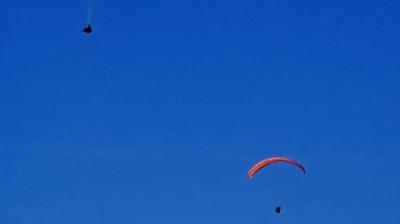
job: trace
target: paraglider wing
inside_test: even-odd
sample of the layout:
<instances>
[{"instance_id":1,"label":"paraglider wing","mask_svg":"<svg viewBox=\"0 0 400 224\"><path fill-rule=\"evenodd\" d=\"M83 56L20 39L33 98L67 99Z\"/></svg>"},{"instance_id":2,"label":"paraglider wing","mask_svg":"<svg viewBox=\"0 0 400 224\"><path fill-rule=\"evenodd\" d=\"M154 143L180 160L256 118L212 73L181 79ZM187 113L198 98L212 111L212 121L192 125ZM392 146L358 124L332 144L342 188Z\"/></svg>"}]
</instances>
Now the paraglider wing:
<instances>
[{"instance_id":1,"label":"paraglider wing","mask_svg":"<svg viewBox=\"0 0 400 224\"><path fill-rule=\"evenodd\" d=\"M305 175L306 171L305 168L299 163L293 160L287 158L281 157L272 157L274 158L269 158L262 160L254 165L249 171L248 170L247 176L250 180L253 178L254 174L266 166L267 166L273 163L281 162L285 162L293 165L299 168Z\"/></svg>"}]
</instances>

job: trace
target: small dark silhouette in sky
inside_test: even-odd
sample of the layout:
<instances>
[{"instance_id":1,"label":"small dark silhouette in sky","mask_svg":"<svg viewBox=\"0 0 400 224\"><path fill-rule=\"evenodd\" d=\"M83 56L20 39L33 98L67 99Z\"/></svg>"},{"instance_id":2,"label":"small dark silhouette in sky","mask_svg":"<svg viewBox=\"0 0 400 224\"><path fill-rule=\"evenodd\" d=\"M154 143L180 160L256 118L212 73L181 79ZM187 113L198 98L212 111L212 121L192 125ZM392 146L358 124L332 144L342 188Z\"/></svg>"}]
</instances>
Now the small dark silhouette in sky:
<instances>
[{"instance_id":1,"label":"small dark silhouette in sky","mask_svg":"<svg viewBox=\"0 0 400 224\"><path fill-rule=\"evenodd\" d=\"M280 214L281 210L281 206L280 205L276 207L275 208L275 212L278 214Z\"/></svg>"},{"instance_id":2,"label":"small dark silhouette in sky","mask_svg":"<svg viewBox=\"0 0 400 224\"><path fill-rule=\"evenodd\" d=\"M90 24L87 24L82 31L83 32L88 34L92 32L92 26L91 28Z\"/></svg>"}]
</instances>

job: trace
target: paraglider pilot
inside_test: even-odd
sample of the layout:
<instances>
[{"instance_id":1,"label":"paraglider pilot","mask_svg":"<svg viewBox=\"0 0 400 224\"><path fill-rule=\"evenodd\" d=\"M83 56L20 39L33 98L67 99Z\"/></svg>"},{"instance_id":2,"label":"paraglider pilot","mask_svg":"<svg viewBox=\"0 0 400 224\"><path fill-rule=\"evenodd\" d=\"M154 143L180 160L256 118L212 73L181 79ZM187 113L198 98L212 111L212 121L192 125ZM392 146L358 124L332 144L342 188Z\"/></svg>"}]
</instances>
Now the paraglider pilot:
<instances>
[{"instance_id":1,"label":"paraglider pilot","mask_svg":"<svg viewBox=\"0 0 400 224\"><path fill-rule=\"evenodd\" d=\"M281 210L281 206L280 205L276 207L275 208L275 212L278 214L280 214Z\"/></svg>"},{"instance_id":2,"label":"paraglider pilot","mask_svg":"<svg viewBox=\"0 0 400 224\"><path fill-rule=\"evenodd\" d=\"M83 32L88 34L92 32L92 26L91 28L90 24L87 24L82 31Z\"/></svg>"}]
</instances>

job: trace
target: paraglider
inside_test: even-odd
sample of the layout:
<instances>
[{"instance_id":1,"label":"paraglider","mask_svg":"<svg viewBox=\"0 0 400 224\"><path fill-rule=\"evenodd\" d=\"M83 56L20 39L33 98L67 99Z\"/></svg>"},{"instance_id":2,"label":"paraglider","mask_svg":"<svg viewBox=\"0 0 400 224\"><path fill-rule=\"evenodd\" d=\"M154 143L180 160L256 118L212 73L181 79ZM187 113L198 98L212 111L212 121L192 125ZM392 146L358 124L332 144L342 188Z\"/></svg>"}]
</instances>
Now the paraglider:
<instances>
[{"instance_id":1,"label":"paraglider","mask_svg":"<svg viewBox=\"0 0 400 224\"><path fill-rule=\"evenodd\" d=\"M254 175L259 171L270 164L277 163L281 162L290 164L298 168L305 174L306 174L306 170L303 165L293 160L283 157L273 157L271 158L263 159L251 167L252 168L248 171L247 176L249 180L252 180ZM275 212L278 214L282 213L281 212L281 205L279 205L275 207Z\"/></svg>"}]
</instances>

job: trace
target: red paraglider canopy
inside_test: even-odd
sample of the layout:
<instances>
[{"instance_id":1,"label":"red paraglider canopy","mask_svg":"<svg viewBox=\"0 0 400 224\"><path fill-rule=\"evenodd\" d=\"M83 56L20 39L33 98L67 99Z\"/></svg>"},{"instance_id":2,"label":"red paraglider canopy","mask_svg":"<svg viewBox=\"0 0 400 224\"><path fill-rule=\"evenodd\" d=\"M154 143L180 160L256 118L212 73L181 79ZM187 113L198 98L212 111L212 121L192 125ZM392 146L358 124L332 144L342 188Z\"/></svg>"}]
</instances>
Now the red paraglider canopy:
<instances>
[{"instance_id":1,"label":"red paraglider canopy","mask_svg":"<svg viewBox=\"0 0 400 224\"><path fill-rule=\"evenodd\" d=\"M266 166L267 166L273 163L280 162L285 162L293 165L299 168L305 175L306 171L305 168L299 163L293 160L287 158L281 157L272 157L274 158L269 158L262 160L254 165L249 171L248 170L247 176L250 180L253 178L254 174Z\"/></svg>"}]
</instances>

